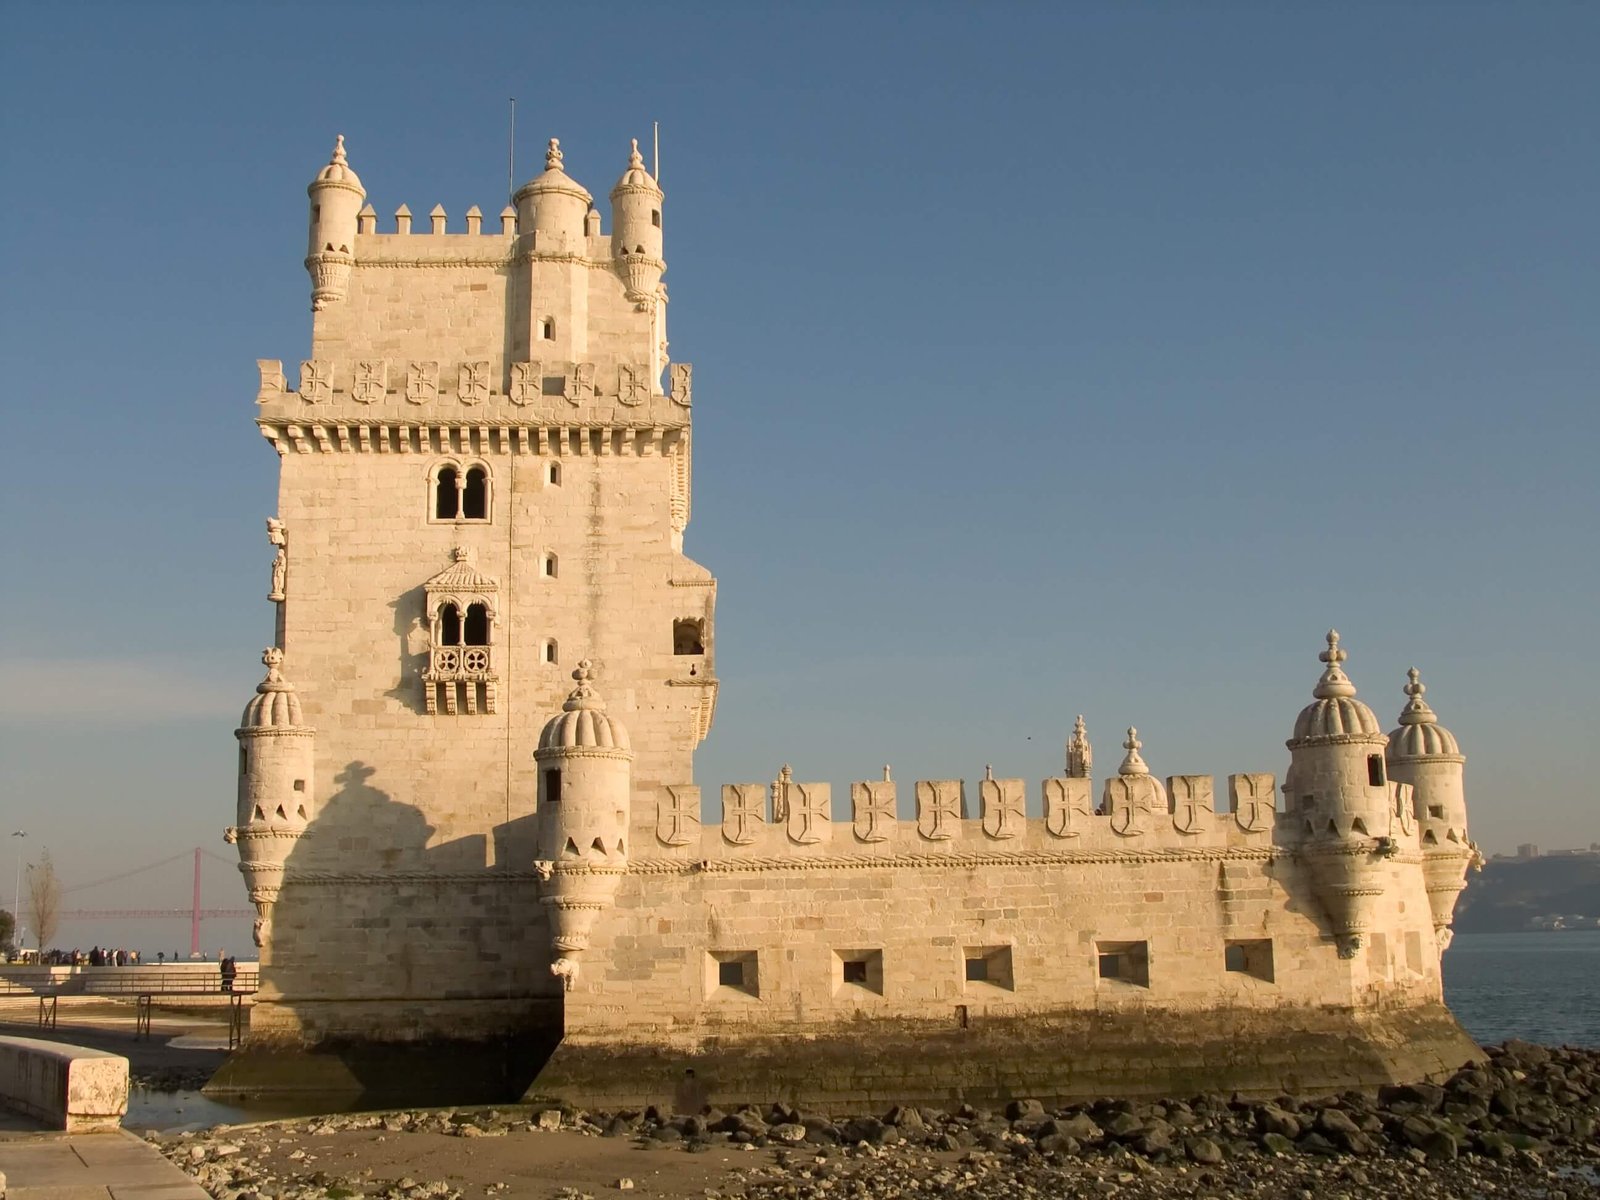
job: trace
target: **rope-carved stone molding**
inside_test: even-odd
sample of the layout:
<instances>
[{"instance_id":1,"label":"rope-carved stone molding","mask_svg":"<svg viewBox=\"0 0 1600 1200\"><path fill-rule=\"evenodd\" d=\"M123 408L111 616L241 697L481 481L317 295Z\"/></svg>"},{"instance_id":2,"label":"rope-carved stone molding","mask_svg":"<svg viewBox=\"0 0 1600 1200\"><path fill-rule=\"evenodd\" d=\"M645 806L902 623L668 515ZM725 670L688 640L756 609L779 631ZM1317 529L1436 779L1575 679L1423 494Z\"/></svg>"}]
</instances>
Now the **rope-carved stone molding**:
<instances>
[{"instance_id":1,"label":"rope-carved stone molding","mask_svg":"<svg viewBox=\"0 0 1600 1200\"><path fill-rule=\"evenodd\" d=\"M1285 855L1276 848L1200 847L1142 851L1083 851L1067 853L973 853L922 855L772 856L717 859L637 859L629 863L629 875L658 875L795 870L813 871L906 868L950 870L1000 866L1024 867L1191 862L1272 862Z\"/></svg>"}]
</instances>

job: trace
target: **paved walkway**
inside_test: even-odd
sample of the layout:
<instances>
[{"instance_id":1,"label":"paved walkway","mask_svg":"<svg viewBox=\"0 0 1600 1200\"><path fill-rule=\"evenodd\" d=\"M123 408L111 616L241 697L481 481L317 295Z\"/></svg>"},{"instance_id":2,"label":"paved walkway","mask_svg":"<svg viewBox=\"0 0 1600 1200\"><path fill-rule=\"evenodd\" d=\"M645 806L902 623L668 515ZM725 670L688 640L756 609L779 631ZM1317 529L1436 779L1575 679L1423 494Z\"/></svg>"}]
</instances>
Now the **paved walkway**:
<instances>
[{"instance_id":1,"label":"paved walkway","mask_svg":"<svg viewBox=\"0 0 1600 1200\"><path fill-rule=\"evenodd\" d=\"M0 1132L0 1172L5 1175L5 1200L209 1200L205 1191L180 1169L167 1161L154 1147L125 1130L86 1134L10 1131ZM5 1125L15 1131L10 1120Z\"/></svg>"}]
</instances>

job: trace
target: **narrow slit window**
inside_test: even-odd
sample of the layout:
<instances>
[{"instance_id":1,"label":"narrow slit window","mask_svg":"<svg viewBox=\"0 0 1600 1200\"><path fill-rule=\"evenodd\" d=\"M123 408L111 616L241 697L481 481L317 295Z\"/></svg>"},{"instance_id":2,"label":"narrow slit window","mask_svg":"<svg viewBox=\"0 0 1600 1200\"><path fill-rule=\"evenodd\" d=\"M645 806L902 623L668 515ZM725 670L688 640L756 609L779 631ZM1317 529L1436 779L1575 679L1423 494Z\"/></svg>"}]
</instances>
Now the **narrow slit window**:
<instances>
[{"instance_id":1,"label":"narrow slit window","mask_svg":"<svg viewBox=\"0 0 1600 1200\"><path fill-rule=\"evenodd\" d=\"M553 640L547 640L544 645L543 654L544 662L548 664L555 664L558 660L558 648L557 643Z\"/></svg>"},{"instance_id":2,"label":"narrow slit window","mask_svg":"<svg viewBox=\"0 0 1600 1200\"><path fill-rule=\"evenodd\" d=\"M657 228L662 228L662 215L660 210L652 210L651 215L652 225Z\"/></svg>"},{"instance_id":3,"label":"narrow slit window","mask_svg":"<svg viewBox=\"0 0 1600 1200\"><path fill-rule=\"evenodd\" d=\"M543 771L544 791L544 802L548 804L557 804L561 802L561 773L559 769L551 768Z\"/></svg>"},{"instance_id":4,"label":"narrow slit window","mask_svg":"<svg viewBox=\"0 0 1600 1200\"><path fill-rule=\"evenodd\" d=\"M555 578L558 574L558 557L553 553L548 553L543 557L542 568L542 573L545 578Z\"/></svg>"},{"instance_id":5,"label":"narrow slit window","mask_svg":"<svg viewBox=\"0 0 1600 1200\"><path fill-rule=\"evenodd\" d=\"M544 340L555 340L555 323L553 319L547 317L542 324L542 336Z\"/></svg>"},{"instance_id":6,"label":"narrow slit window","mask_svg":"<svg viewBox=\"0 0 1600 1200\"><path fill-rule=\"evenodd\" d=\"M1369 785L1376 787L1382 786L1386 783L1384 759L1382 755L1375 754L1367 756L1368 777Z\"/></svg>"},{"instance_id":7,"label":"narrow slit window","mask_svg":"<svg viewBox=\"0 0 1600 1200\"><path fill-rule=\"evenodd\" d=\"M552 462L547 465L547 482L553 486L559 486L561 483L561 468L560 464Z\"/></svg>"}]
</instances>

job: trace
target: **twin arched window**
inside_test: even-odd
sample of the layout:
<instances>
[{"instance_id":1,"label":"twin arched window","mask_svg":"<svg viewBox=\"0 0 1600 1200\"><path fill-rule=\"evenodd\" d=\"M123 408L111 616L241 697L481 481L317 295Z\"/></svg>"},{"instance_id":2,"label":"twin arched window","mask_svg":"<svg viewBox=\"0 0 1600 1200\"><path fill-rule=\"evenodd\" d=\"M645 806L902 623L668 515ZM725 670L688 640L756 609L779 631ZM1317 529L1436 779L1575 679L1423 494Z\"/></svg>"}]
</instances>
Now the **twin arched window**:
<instances>
[{"instance_id":1,"label":"twin arched window","mask_svg":"<svg viewBox=\"0 0 1600 1200\"><path fill-rule=\"evenodd\" d=\"M490 517L490 481L487 467L480 464L463 464L448 462L435 468L431 475L430 497L432 519L440 521L488 521Z\"/></svg>"},{"instance_id":2,"label":"twin arched window","mask_svg":"<svg viewBox=\"0 0 1600 1200\"><path fill-rule=\"evenodd\" d=\"M438 644L445 646L484 646L489 644L489 615L486 605L478 603L468 605L464 616L454 603L446 603L440 608Z\"/></svg>"}]
</instances>

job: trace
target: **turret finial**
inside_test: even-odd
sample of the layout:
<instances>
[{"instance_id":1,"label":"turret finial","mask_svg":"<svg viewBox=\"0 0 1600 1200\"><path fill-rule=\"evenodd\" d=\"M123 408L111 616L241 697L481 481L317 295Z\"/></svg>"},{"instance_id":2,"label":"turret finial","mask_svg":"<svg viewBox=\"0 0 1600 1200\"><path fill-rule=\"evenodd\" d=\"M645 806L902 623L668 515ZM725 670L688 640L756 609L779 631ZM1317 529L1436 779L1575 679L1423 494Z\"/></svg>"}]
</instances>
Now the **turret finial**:
<instances>
[{"instance_id":1,"label":"turret finial","mask_svg":"<svg viewBox=\"0 0 1600 1200\"><path fill-rule=\"evenodd\" d=\"M1340 665L1348 658L1347 652L1340 647L1340 635L1336 629L1330 629L1326 635L1327 649L1319 655L1319 660L1327 665L1313 692L1315 699L1328 699L1338 697L1354 697L1357 691Z\"/></svg>"},{"instance_id":2,"label":"turret finial","mask_svg":"<svg viewBox=\"0 0 1600 1200\"><path fill-rule=\"evenodd\" d=\"M264 650L261 656L261 661L267 668L267 674L264 683L282 683L281 667L284 657L282 650L277 647L269 647Z\"/></svg>"},{"instance_id":3,"label":"turret finial","mask_svg":"<svg viewBox=\"0 0 1600 1200\"><path fill-rule=\"evenodd\" d=\"M643 160L639 149L637 137L631 140L631 149L629 163L630 168L643 169Z\"/></svg>"},{"instance_id":4,"label":"turret finial","mask_svg":"<svg viewBox=\"0 0 1600 1200\"><path fill-rule=\"evenodd\" d=\"M1119 775L1149 775L1149 770L1139 752L1143 745L1137 735L1137 729L1130 726L1127 731L1127 738L1123 744L1127 753L1119 768Z\"/></svg>"},{"instance_id":5,"label":"turret finial","mask_svg":"<svg viewBox=\"0 0 1600 1200\"><path fill-rule=\"evenodd\" d=\"M344 142L344 135L338 134L336 137L336 142L330 162L334 165L347 165L347 160Z\"/></svg>"},{"instance_id":6,"label":"turret finial","mask_svg":"<svg viewBox=\"0 0 1600 1200\"><path fill-rule=\"evenodd\" d=\"M563 169L563 155L558 138L552 137L548 143L546 155L546 169Z\"/></svg>"},{"instance_id":7,"label":"turret finial","mask_svg":"<svg viewBox=\"0 0 1600 1200\"><path fill-rule=\"evenodd\" d=\"M596 673L591 659L583 658L571 674L577 685L563 705L563 711L571 712L581 710L604 711L606 706L603 700L590 684Z\"/></svg>"},{"instance_id":8,"label":"turret finial","mask_svg":"<svg viewBox=\"0 0 1600 1200\"><path fill-rule=\"evenodd\" d=\"M1408 682L1401 690L1410 698L1401 713L1399 720L1402 725L1437 724L1437 716L1423 698L1426 688L1420 681L1420 671L1413 667L1408 670Z\"/></svg>"},{"instance_id":9,"label":"turret finial","mask_svg":"<svg viewBox=\"0 0 1600 1200\"><path fill-rule=\"evenodd\" d=\"M1092 771L1093 751L1088 737L1084 716L1080 713L1076 718L1072 736L1067 746L1067 756L1066 769L1068 778L1090 778Z\"/></svg>"}]
</instances>

